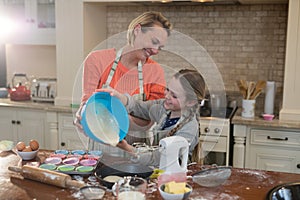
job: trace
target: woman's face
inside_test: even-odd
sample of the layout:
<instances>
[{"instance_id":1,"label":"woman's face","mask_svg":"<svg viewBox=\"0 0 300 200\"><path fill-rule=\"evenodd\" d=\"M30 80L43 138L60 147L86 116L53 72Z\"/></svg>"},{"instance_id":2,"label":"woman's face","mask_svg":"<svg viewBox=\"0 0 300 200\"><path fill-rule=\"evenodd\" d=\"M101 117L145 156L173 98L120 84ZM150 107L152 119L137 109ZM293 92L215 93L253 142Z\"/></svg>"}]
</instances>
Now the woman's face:
<instances>
[{"instance_id":1,"label":"woman's face","mask_svg":"<svg viewBox=\"0 0 300 200\"><path fill-rule=\"evenodd\" d=\"M173 77L170 81L169 80L168 86L165 91L165 100L164 105L165 109L173 111L179 111L183 109L187 104L185 93L185 92L179 80Z\"/></svg>"},{"instance_id":2,"label":"woman's face","mask_svg":"<svg viewBox=\"0 0 300 200\"><path fill-rule=\"evenodd\" d=\"M151 56L158 54L161 49L165 46L168 36L167 31L163 28L157 25L152 26L154 27L145 28L148 30L145 32L143 32L140 25L137 25L134 31L135 36L134 47L134 48L138 50L138 55L140 60L143 60L148 58Z\"/></svg>"}]
</instances>

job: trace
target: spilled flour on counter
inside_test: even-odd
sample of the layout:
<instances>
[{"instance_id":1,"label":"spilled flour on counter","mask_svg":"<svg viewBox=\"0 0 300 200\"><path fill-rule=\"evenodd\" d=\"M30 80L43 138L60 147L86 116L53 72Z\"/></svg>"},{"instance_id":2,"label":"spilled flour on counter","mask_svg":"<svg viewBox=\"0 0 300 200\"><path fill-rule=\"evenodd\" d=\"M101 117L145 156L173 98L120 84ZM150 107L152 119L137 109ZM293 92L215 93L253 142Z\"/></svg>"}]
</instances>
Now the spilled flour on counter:
<instances>
[{"instance_id":1,"label":"spilled flour on counter","mask_svg":"<svg viewBox=\"0 0 300 200\"><path fill-rule=\"evenodd\" d=\"M264 173L266 172L262 171L257 171L242 169L243 170L239 170L239 174L240 173L251 175L256 176L262 179L265 179L269 177Z\"/></svg>"},{"instance_id":2,"label":"spilled flour on counter","mask_svg":"<svg viewBox=\"0 0 300 200\"><path fill-rule=\"evenodd\" d=\"M239 173L249 176L255 177L255 181L254 183L257 187L257 183L261 184L259 185L263 185L267 186L274 183L276 181L271 178L273 177L268 175L264 172L266 171L260 170L255 170L257 171L252 170L242 169L243 170L238 170L238 174Z\"/></svg>"},{"instance_id":3,"label":"spilled flour on counter","mask_svg":"<svg viewBox=\"0 0 300 200\"><path fill-rule=\"evenodd\" d=\"M78 190L79 191L74 192L72 195L72 197L76 199L81 200L81 199L84 200L85 198L82 193Z\"/></svg>"},{"instance_id":4,"label":"spilled flour on counter","mask_svg":"<svg viewBox=\"0 0 300 200\"><path fill-rule=\"evenodd\" d=\"M204 194L200 195L202 194L197 195L197 197L191 197L188 199L193 200L216 200L214 199L221 200L238 200L242 198L236 195L232 195L231 193L231 195L224 193L211 193L207 192L203 195Z\"/></svg>"}]
</instances>

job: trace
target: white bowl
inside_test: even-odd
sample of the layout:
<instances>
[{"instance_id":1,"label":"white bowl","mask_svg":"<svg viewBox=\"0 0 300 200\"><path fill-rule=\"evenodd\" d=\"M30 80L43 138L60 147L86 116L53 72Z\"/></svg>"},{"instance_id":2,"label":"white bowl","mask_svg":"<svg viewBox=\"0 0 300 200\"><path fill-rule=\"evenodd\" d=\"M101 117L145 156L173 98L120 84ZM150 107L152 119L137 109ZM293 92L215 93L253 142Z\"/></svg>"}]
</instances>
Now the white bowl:
<instances>
[{"instance_id":1,"label":"white bowl","mask_svg":"<svg viewBox=\"0 0 300 200\"><path fill-rule=\"evenodd\" d=\"M34 151L26 152L17 151L18 155L23 159L21 160L31 160L35 158L37 156L38 150Z\"/></svg>"},{"instance_id":2,"label":"white bowl","mask_svg":"<svg viewBox=\"0 0 300 200\"><path fill-rule=\"evenodd\" d=\"M105 190L103 188L96 186L85 186L81 188L80 187L80 192L83 194L86 199L102 199L105 193Z\"/></svg>"},{"instance_id":3,"label":"white bowl","mask_svg":"<svg viewBox=\"0 0 300 200\"><path fill-rule=\"evenodd\" d=\"M162 184L159 188L160 195L161 195L164 200L181 200L188 199L189 196L192 192L192 186L191 186L188 184L186 184L186 187L190 188L191 190L188 192L181 194L174 194L168 193L163 191L165 187L165 184Z\"/></svg>"}]
</instances>

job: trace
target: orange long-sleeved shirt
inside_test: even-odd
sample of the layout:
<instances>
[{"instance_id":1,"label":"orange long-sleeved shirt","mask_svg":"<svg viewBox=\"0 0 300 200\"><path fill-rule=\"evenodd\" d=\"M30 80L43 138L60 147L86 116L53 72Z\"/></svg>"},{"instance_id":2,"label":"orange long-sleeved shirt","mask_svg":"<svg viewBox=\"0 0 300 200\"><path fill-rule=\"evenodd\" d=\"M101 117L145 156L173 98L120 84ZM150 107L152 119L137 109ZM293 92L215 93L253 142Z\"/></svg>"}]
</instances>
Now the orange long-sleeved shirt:
<instances>
[{"instance_id":1,"label":"orange long-sleeved shirt","mask_svg":"<svg viewBox=\"0 0 300 200\"><path fill-rule=\"evenodd\" d=\"M86 59L84 64L83 79L83 89L82 102L85 102L93 93L97 89L101 88L107 79L112 66L114 59L115 61L116 53L115 49L107 49L103 50L98 50L90 53ZM164 96L164 91L166 83L164 76L164 72L161 66L156 62L149 58L143 66L143 73L144 91L147 100L163 98ZM122 93L127 93L131 95L140 93L139 92L138 70L135 68L130 70L120 62L119 62L116 70L110 84L111 87Z\"/></svg>"}]
</instances>

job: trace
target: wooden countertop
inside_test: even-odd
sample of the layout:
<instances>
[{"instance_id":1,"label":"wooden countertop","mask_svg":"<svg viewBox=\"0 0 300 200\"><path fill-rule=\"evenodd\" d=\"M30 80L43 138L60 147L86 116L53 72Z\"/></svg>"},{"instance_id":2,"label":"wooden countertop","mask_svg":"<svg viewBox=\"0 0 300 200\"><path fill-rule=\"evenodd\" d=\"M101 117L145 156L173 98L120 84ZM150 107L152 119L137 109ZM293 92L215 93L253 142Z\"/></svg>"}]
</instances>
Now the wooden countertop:
<instances>
[{"instance_id":1,"label":"wooden countertop","mask_svg":"<svg viewBox=\"0 0 300 200\"><path fill-rule=\"evenodd\" d=\"M225 184L218 187L210 188L202 187L193 182L189 181L193 188L193 191L189 199L191 200L202 199L214 200L215 199L227 199L264 200L269 190L280 184L298 181L300 180L300 174L296 174L275 172L256 170L233 168L231 177L225 182ZM17 165L21 166L27 163L23 161L12 151L0 152L0 195L2 200L7 200L12 199L17 200L38 199L49 200L47 199L67 200L84 199L81 193L77 190L65 189L25 179L21 180L17 174L8 170L7 167ZM147 194L147 199L160 200L162 199L158 191L157 191ZM117 199L107 190L103 199L110 200ZM38 154L38 158L32 161L41 161L45 155L45 152L50 152L41 150ZM201 165L193 165L188 168L194 172L201 169Z\"/></svg>"}]
</instances>

